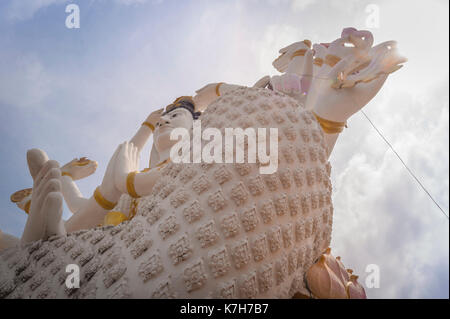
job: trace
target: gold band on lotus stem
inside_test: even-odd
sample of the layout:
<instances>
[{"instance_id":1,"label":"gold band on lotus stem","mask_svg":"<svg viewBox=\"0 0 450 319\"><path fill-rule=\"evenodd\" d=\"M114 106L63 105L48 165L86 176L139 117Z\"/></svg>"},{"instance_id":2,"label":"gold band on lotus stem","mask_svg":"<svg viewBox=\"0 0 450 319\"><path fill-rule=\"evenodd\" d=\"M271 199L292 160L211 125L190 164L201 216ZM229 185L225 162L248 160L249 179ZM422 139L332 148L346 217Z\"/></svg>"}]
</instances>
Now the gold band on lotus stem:
<instances>
[{"instance_id":1,"label":"gold band on lotus stem","mask_svg":"<svg viewBox=\"0 0 450 319\"><path fill-rule=\"evenodd\" d=\"M215 89L217 97L218 96L220 96L220 92L219 90L221 85L225 83L223 82L221 82L217 84Z\"/></svg>"},{"instance_id":2,"label":"gold band on lotus stem","mask_svg":"<svg viewBox=\"0 0 450 319\"><path fill-rule=\"evenodd\" d=\"M346 126L347 128L347 126L345 122L336 122L324 119L319 116L314 112L313 113L314 115L321 127L324 132L328 134L334 134L341 133Z\"/></svg>"},{"instance_id":3,"label":"gold band on lotus stem","mask_svg":"<svg viewBox=\"0 0 450 319\"><path fill-rule=\"evenodd\" d=\"M94 193L94 198L99 205L104 209L106 210L110 210L114 208L117 204L118 203L115 203L111 202L104 198L99 189L99 187L97 187Z\"/></svg>"},{"instance_id":4,"label":"gold band on lotus stem","mask_svg":"<svg viewBox=\"0 0 450 319\"><path fill-rule=\"evenodd\" d=\"M153 132L155 129L155 128L151 123L147 122L143 122L142 125L145 126L149 127Z\"/></svg>"},{"instance_id":5,"label":"gold band on lotus stem","mask_svg":"<svg viewBox=\"0 0 450 319\"><path fill-rule=\"evenodd\" d=\"M138 172L130 172L127 176L126 184L127 188L127 191L130 196L134 198L140 198L135 189L134 183L135 181L135 177Z\"/></svg>"}]
</instances>

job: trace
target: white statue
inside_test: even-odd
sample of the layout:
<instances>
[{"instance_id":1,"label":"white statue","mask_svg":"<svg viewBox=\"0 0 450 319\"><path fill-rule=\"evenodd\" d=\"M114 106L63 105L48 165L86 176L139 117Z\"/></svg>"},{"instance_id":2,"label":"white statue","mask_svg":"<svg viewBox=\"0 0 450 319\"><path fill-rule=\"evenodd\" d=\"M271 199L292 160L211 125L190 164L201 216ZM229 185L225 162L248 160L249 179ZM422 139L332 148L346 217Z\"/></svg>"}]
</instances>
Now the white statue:
<instances>
[{"instance_id":1,"label":"white statue","mask_svg":"<svg viewBox=\"0 0 450 319\"><path fill-rule=\"evenodd\" d=\"M53 236L49 240L30 245L18 254L45 256L41 272L58 273L62 263L74 260L84 266L85 284L78 290L61 290L49 274L48 281L32 275L31 286L40 288L30 293L18 290L15 276L24 281L22 259L10 250L0 256L0 266L5 270L5 280L0 283L0 297L21 297L28 296L53 297L76 296L81 298L98 297L204 298L209 297L251 298L256 297L292 297L298 292L320 298L364 298L365 294L356 277L326 250L331 240L332 213L329 156L349 117L367 104L379 90L390 73L398 69L405 60L397 55L394 41L372 47L373 39L369 32L348 28L343 31L341 37L332 43L312 46L308 41L299 42L280 50L281 56L273 63L284 75L260 79L253 89L221 83L210 84L199 90L194 98L182 97L163 110L152 113L131 141L120 144L110 161L102 183L91 198L72 206L81 208L65 223L61 219L62 200L59 169L55 161L48 161L42 151L29 154L30 173L35 179L29 217L22 241L29 242ZM174 164L169 161L170 148L176 142L169 139L170 132L176 127L192 128L192 120L205 110L201 117L208 127L277 127L281 133L279 141L280 165L277 173L263 176L256 171L257 164ZM134 212L108 228L91 229L104 221L122 194L136 199ZM154 130L154 141L149 168L137 173L140 150ZM47 255L50 250L59 257L57 268ZM306 273L309 290L303 280Z\"/></svg>"}]
</instances>

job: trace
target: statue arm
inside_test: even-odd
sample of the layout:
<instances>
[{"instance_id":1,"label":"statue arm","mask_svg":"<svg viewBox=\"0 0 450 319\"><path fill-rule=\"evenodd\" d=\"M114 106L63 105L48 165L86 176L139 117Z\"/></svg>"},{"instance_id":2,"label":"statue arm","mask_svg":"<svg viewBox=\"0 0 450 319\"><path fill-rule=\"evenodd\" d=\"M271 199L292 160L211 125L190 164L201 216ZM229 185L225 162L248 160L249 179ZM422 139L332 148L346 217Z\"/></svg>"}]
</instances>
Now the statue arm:
<instances>
[{"instance_id":1,"label":"statue arm","mask_svg":"<svg viewBox=\"0 0 450 319\"><path fill-rule=\"evenodd\" d=\"M101 206L97 201L93 195L88 199L87 199L82 209L71 217L65 222L65 228L68 233L79 230L92 228L102 224L104 217L109 210Z\"/></svg>"},{"instance_id":2,"label":"statue arm","mask_svg":"<svg viewBox=\"0 0 450 319\"><path fill-rule=\"evenodd\" d=\"M80 210L65 222L65 227L67 232L71 232L79 230L92 228L102 224L104 217L108 211L114 208L121 194L119 190L115 187L114 176L117 156L122 148L121 144L116 150L109 162L101 185L96 189L94 193L85 203Z\"/></svg>"},{"instance_id":3,"label":"statue arm","mask_svg":"<svg viewBox=\"0 0 450 319\"><path fill-rule=\"evenodd\" d=\"M142 149L149 138L153 132L151 128L145 125L142 125L137 132L130 141L130 143L133 143L140 150Z\"/></svg>"},{"instance_id":4,"label":"statue arm","mask_svg":"<svg viewBox=\"0 0 450 319\"><path fill-rule=\"evenodd\" d=\"M221 96L226 93L235 90L244 86L224 83L211 83L196 91L197 94L193 97L193 99L196 105L196 110L200 111L204 111L207 107L209 105Z\"/></svg>"},{"instance_id":5,"label":"statue arm","mask_svg":"<svg viewBox=\"0 0 450 319\"><path fill-rule=\"evenodd\" d=\"M83 196L76 184L75 181L82 179L93 174L96 170L98 166L98 163L85 157L78 159L74 159L61 167L61 176L60 180L61 184L61 190L64 198L70 211L74 214L81 210L88 200L88 199Z\"/></svg>"},{"instance_id":6,"label":"statue arm","mask_svg":"<svg viewBox=\"0 0 450 319\"><path fill-rule=\"evenodd\" d=\"M85 206L88 201L88 199L84 197L79 189L75 183L70 176L62 176L61 179L62 193L68 207L70 211L74 214L81 210Z\"/></svg>"},{"instance_id":7,"label":"statue arm","mask_svg":"<svg viewBox=\"0 0 450 319\"><path fill-rule=\"evenodd\" d=\"M134 182L134 186L136 193L140 196L145 196L150 195L152 191L154 186L158 180L161 176L159 168L155 168L145 173L139 173L135 175Z\"/></svg>"},{"instance_id":8,"label":"statue arm","mask_svg":"<svg viewBox=\"0 0 450 319\"><path fill-rule=\"evenodd\" d=\"M151 113L143 123L137 132L129 142L134 144L137 148L139 153L153 132L155 128L156 124L164 110L163 108L162 108Z\"/></svg>"}]
</instances>

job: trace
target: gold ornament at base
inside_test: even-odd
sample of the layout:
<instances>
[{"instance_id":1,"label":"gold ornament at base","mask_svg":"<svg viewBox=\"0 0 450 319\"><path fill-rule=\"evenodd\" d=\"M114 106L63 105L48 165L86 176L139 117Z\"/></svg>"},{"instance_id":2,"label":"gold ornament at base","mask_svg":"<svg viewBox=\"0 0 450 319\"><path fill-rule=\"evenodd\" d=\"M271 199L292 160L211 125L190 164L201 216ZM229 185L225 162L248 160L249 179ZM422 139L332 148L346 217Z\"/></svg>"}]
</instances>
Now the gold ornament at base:
<instances>
[{"instance_id":1,"label":"gold ornament at base","mask_svg":"<svg viewBox=\"0 0 450 319\"><path fill-rule=\"evenodd\" d=\"M108 213L107 213L104 219L103 226L116 226L120 224L128 219L126 215L119 211L112 211Z\"/></svg>"}]
</instances>

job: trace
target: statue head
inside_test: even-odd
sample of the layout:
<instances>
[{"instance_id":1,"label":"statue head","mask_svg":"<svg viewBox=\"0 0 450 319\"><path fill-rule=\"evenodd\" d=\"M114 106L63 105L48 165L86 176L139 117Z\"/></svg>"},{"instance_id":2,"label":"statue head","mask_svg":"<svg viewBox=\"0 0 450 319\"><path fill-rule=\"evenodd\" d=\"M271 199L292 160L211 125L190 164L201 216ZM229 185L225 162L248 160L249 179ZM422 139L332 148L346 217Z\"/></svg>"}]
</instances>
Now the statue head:
<instances>
[{"instance_id":1,"label":"statue head","mask_svg":"<svg viewBox=\"0 0 450 319\"><path fill-rule=\"evenodd\" d=\"M190 130L193 124L193 120L197 120L201 113L196 111L195 104L191 96L183 96L178 98L171 104L167 106L165 111L161 116L155 127L153 138L153 145L150 157L150 165L157 165L160 161L160 156L159 154L170 149L177 141L170 139L170 134L173 129L182 127Z\"/></svg>"}]
</instances>

